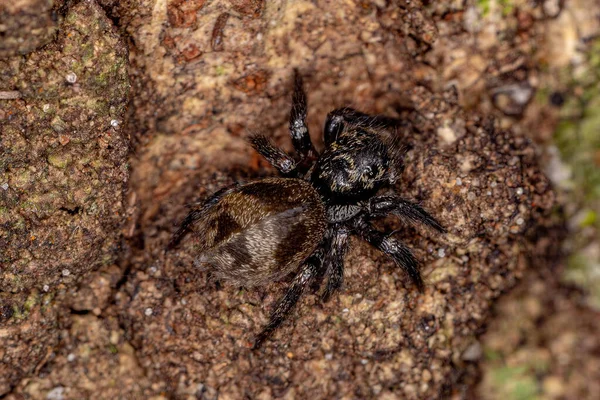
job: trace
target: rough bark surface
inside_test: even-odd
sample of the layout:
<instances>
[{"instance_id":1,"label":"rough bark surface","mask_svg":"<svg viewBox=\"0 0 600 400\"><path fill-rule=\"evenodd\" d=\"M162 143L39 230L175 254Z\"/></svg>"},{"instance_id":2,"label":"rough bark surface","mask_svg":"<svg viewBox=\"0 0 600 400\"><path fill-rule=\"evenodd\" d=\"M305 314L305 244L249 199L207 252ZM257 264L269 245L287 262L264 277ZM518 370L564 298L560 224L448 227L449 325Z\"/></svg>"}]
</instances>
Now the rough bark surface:
<instances>
[{"instance_id":1,"label":"rough bark surface","mask_svg":"<svg viewBox=\"0 0 600 400\"><path fill-rule=\"evenodd\" d=\"M3 90L18 91L21 99L0 102L3 125L2 145L6 148L0 199L10 205L1 209L3 253L0 366L0 393L11 399L38 398L441 398L454 393L471 365L482 357L477 341L489 319L496 299L514 285L527 269L559 245L559 237L539 234L555 207L554 193L539 166L530 136L510 128L493 114L521 115L530 99L505 87L522 87L535 72L530 64L520 64L489 45L481 57L460 57L462 39L451 40L452 34L474 37L481 34L459 5L424 5L417 1L230 1L104 0L99 5L89 0L70 7L55 44L28 56L2 61ZM249 347L288 283L284 281L250 291L225 284L219 289L207 273L194 267L193 240L186 239L176 251L165 253L165 246L189 204L236 180L275 175L250 149L244 138L259 130L290 151L287 127L294 67L304 76L309 100L309 129L318 148L322 147L320 132L327 112L343 105L404 120L398 133L407 149L406 167L396 189L401 195L419 202L449 228L448 235L402 226L392 218L381 221L380 229L401 229L397 234L421 259L426 291L419 293L389 259L355 238L347 257L344 290L324 305L312 293L303 298L292 316L258 352ZM120 197L127 176L127 133L132 136L127 200ZM129 80L133 90L126 120L124 109ZM66 231L82 234L86 240L60 236ZM514 38L502 49L513 50L520 42Z\"/></svg>"},{"instance_id":2,"label":"rough bark surface","mask_svg":"<svg viewBox=\"0 0 600 400\"><path fill-rule=\"evenodd\" d=\"M19 54L26 54L44 45L54 38L58 26L59 14L58 10L64 3L64 1L42 0L18 0L3 2L0 6L0 58L12 56Z\"/></svg>"},{"instance_id":3,"label":"rough bark surface","mask_svg":"<svg viewBox=\"0 0 600 400\"><path fill-rule=\"evenodd\" d=\"M65 17L56 41L41 50L29 54L0 60L0 87L4 93L17 93L16 98L0 99L0 298L2 313L0 332L2 339L0 354L0 394L4 394L21 378L50 357L58 339L56 308L67 290L72 287L87 273L114 261L119 249L120 228L123 217L123 195L128 176L126 164L129 147L127 133L121 128L128 99L127 49L102 9L93 2L84 2L72 8Z\"/></svg>"}]
</instances>

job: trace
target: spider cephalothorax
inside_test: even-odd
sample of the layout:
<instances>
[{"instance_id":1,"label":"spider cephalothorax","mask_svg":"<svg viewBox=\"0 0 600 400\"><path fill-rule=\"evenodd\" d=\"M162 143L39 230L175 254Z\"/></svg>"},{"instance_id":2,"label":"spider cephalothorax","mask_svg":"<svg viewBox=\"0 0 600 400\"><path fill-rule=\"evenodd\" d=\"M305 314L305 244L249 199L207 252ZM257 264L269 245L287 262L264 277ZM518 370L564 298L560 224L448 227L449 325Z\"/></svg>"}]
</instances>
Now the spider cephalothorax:
<instances>
[{"instance_id":1,"label":"spider cephalothorax","mask_svg":"<svg viewBox=\"0 0 600 400\"><path fill-rule=\"evenodd\" d=\"M316 162L313 170L310 176L310 180L317 189L326 199L327 203L347 203L370 197L374 193L387 182L391 164L388 148L378 135L360 129L350 129L341 135L325 149L323 153Z\"/></svg>"},{"instance_id":2,"label":"spider cephalothorax","mask_svg":"<svg viewBox=\"0 0 600 400\"><path fill-rule=\"evenodd\" d=\"M282 323L307 287L322 279L327 281L321 296L325 301L343 285L343 260L348 244L349 235L355 234L392 258L409 276L420 290L423 286L417 261L409 249L391 235L376 230L370 223L372 219L394 214L408 222L425 224L441 232L446 231L435 219L419 206L394 194L376 195L380 189L396 182L401 164L401 148L389 128L394 121L386 117L368 115L350 108L340 108L329 113L324 128L325 148L320 156L312 144L305 121L307 106L300 76L296 73L290 127L293 145L299 155L298 161L270 143L266 136L256 135L250 138L251 145L280 172L283 177L263 179L222 189L208 199L195 205L171 240L169 248L175 246L187 231L192 230L199 243L197 263L208 266L215 276L248 287L262 284L293 274L289 288L274 310L269 323L257 337L255 343L255 349Z\"/></svg>"}]
</instances>

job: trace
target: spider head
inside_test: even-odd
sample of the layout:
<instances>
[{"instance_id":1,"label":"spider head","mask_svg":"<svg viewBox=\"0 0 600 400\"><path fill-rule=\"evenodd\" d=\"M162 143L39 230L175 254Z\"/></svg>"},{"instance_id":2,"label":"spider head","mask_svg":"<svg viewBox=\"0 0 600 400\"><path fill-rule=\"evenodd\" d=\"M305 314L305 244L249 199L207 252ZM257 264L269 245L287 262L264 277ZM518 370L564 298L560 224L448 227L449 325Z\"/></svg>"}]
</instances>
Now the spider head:
<instances>
[{"instance_id":1,"label":"spider head","mask_svg":"<svg viewBox=\"0 0 600 400\"><path fill-rule=\"evenodd\" d=\"M311 180L320 193L335 203L351 202L367 198L373 195L385 184L389 182L393 164L388 147L377 135L360 130L355 130L342 133L334 142L330 144L317 161L311 175Z\"/></svg>"}]
</instances>

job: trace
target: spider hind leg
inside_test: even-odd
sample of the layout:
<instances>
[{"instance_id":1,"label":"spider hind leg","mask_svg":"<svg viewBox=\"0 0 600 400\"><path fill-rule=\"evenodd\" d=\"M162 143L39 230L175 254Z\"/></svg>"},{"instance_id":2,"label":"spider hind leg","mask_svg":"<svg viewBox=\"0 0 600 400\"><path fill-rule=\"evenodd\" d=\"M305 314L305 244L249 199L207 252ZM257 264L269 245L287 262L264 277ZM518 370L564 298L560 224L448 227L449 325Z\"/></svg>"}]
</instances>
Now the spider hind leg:
<instances>
[{"instance_id":1,"label":"spider hind leg","mask_svg":"<svg viewBox=\"0 0 600 400\"><path fill-rule=\"evenodd\" d=\"M344 256L348 248L349 230L345 227L339 227L336 231L334 235L328 252L325 257L323 269L327 271L328 277L328 281L325 289L321 296L322 302L327 302L333 294L341 288L343 284L344 264Z\"/></svg>"},{"instance_id":2,"label":"spider hind leg","mask_svg":"<svg viewBox=\"0 0 600 400\"><path fill-rule=\"evenodd\" d=\"M354 230L362 239L394 260L394 262L406 272L411 280L422 293L424 286L419 269L419 264L409 248L400 241L384 233L377 230L364 218L356 218L352 223Z\"/></svg>"},{"instance_id":3,"label":"spider hind leg","mask_svg":"<svg viewBox=\"0 0 600 400\"><path fill-rule=\"evenodd\" d=\"M283 175L286 176L292 176L296 168L296 163L293 158L277 147L272 144L270 140L263 135L254 135L249 138L249 141L253 148Z\"/></svg>"},{"instance_id":4,"label":"spider hind leg","mask_svg":"<svg viewBox=\"0 0 600 400\"><path fill-rule=\"evenodd\" d=\"M255 339L253 349L256 350L260 348L266 339L270 337L273 332L284 322L302 295L311 284L314 279L319 273L322 263L324 252L322 248L318 248L316 252L307 259L303 265L300 271L294 278L287 290L285 295L280 299L270 317L269 323L265 326Z\"/></svg>"}]
</instances>

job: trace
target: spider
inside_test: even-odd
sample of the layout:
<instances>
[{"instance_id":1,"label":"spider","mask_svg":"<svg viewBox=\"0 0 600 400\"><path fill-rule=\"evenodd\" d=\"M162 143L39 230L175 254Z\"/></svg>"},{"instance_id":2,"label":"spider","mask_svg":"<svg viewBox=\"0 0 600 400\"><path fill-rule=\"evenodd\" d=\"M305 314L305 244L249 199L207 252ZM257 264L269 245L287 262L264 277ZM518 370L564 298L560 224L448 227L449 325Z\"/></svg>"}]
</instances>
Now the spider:
<instances>
[{"instance_id":1,"label":"spider","mask_svg":"<svg viewBox=\"0 0 600 400\"><path fill-rule=\"evenodd\" d=\"M311 142L306 122L307 102L300 74L296 71L289 126L293 146L299 155L298 161L274 145L263 135L251 135L250 142L254 149L279 171L282 177L261 179L246 183L238 183L220 190L203 202L196 203L171 239L168 248L174 247L188 231L192 230L199 242L197 265L209 265L211 274L244 287L258 286L294 274L285 294L276 305L268 323L255 339L254 348L258 348L287 317L303 293L310 286L317 290L328 279L320 298L325 302L343 286L344 260L350 235L356 235L387 255L405 271L420 291L424 287L417 261L408 247L388 233L377 231L370 220L393 214L410 223L422 223L442 233L446 232L443 226L420 206L394 194L376 195L384 187L396 183L402 165L400 145L389 129L397 120L381 116L372 116L347 107L334 110L328 114L324 129L324 150L320 155Z\"/></svg>"}]
</instances>

